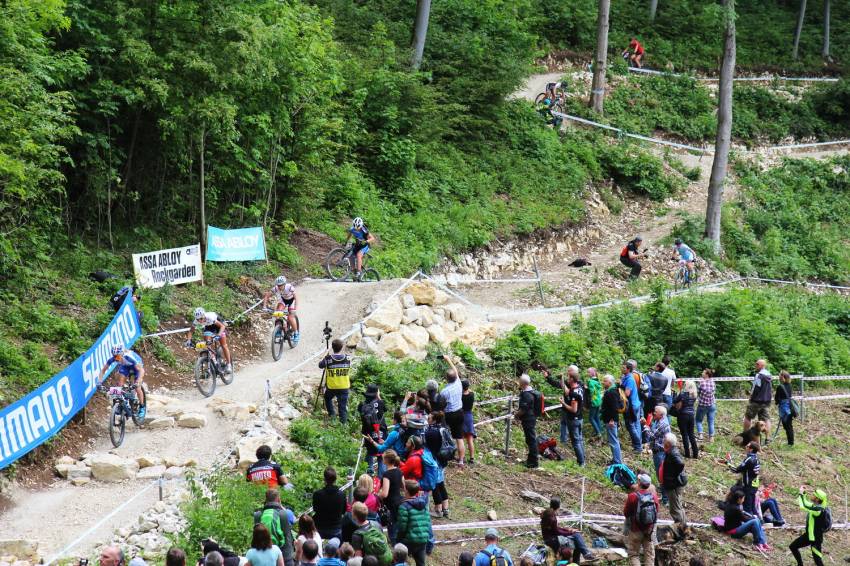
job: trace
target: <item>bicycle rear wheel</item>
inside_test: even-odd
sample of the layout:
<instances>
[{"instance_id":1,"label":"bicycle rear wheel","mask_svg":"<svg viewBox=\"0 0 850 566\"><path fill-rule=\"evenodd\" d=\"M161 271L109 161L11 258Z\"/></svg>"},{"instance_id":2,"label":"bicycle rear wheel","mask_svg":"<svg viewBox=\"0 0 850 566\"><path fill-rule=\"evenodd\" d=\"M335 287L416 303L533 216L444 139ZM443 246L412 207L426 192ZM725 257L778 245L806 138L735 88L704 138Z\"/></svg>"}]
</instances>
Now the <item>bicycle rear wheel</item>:
<instances>
[{"instance_id":1,"label":"bicycle rear wheel","mask_svg":"<svg viewBox=\"0 0 850 566\"><path fill-rule=\"evenodd\" d=\"M286 336L286 340L291 350L293 348L297 345L297 342L294 342L292 336L293 332L291 327L287 329ZM295 319L297 327L300 329L300 321L297 315L293 315L294 320Z\"/></svg>"},{"instance_id":2,"label":"bicycle rear wheel","mask_svg":"<svg viewBox=\"0 0 850 566\"><path fill-rule=\"evenodd\" d=\"M686 284L685 275L685 270L679 268L676 272L674 278L674 289L677 291L683 290Z\"/></svg>"},{"instance_id":3,"label":"bicycle rear wheel","mask_svg":"<svg viewBox=\"0 0 850 566\"><path fill-rule=\"evenodd\" d=\"M194 376L196 385L199 390L205 397L209 397L213 395L216 385L216 380L209 362L209 358L206 352L197 358L194 370Z\"/></svg>"},{"instance_id":4,"label":"bicycle rear wheel","mask_svg":"<svg viewBox=\"0 0 850 566\"><path fill-rule=\"evenodd\" d=\"M537 106L541 104L542 104L548 94L545 92L540 92L536 97L534 101L536 107Z\"/></svg>"},{"instance_id":5,"label":"bicycle rear wheel","mask_svg":"<svg viewBox=\"0 0 850 566\"><path fill-rule=\"evenodd\" d=\"M364 270L360 278L360 282L376 282L380 281L380 276L378 272L373 267L368 269Z\"/></svg>"},{"instance_id":6,"label":"bicycle rear wheel","mask_svg":"<svg viewBox=\"0 0 850 566\"><path fill-rule=\"evenodd\" d=\"M233 382L235 375L233 356L232 350L230 351L231 357L230 365L228 370L223 364L224 357L222 349L220 345L217 346L217 354L219 362L219 368L220 372L219 375L224 385L228 385Z\"/></svg>"},{"instance_id":7,"label":"bicycle rear wheel","mask_svg":"<svg viewBox=\"0 0 850 566\"><path fill-rule=\"evenodd\" d=\"M109 427L109 432L111 441L114 447L117 448L122 444L125 435L126 423L126 417L124 413L124 409L121 402L115 402L111 411Z\"/></svg>"},{"instance_id":8,"label":"bicycle rear wheel","mask_svg":"<svg viewBox=\"0 0 850 566\"><path fill-rule=\"evenodd\" d=\"M325 263L326 271L330 279L334 281L343 281L347 279L351 271L351 264L347 249L343 248L335 248L328 255Z\"/></svg>"},{"instance_id":9,"label":"bicycle rear wheel","mask_svg":"<svg viewBox=\"0 0 850 566\"><path fill-rule=\"evenodd\" d=\"M283 349L284 335L281 324L276 321L271 333L271 352L274 361L277 361L281 358Z\"/></svg>"}]
</instances>

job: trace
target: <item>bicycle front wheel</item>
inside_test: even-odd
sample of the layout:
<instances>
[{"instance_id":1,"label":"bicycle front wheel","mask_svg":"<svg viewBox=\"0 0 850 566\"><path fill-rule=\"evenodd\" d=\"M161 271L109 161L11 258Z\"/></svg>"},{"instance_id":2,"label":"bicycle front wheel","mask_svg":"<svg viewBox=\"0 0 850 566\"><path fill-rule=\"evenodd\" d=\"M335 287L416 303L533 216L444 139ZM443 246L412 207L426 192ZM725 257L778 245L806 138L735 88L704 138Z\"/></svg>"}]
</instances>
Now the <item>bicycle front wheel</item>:
<instances>
[{"instance_id":1,"label":"bicycle front wheel","mask_svg":"<svg viewBox=\"0 0 850 566\"><path fill-rule=\"evenodd\" d=\"M111 441L114 447L117 448L122 444L125 435L126 423L126 417L124 413L124 409L121 403L117 402L112 404L113 406L110 417L109 432Z\"/></svg>"},{"instance_id":2,"label":"bicycle front wheel","mask_svg":"<svg viewBox=\"0 0 850 566\"><path fill-rule=\"evenodd\" d=\"M274 361L277 361L281 358L283 350L284 334L280 323L276 322L271 333L271 352Z\"/></svg>"},{"instance_id":3,"label":"bicycle front wheel","mask_svg":"<svg viewBox=\"0 0 850 566\"><path fill-rule=\"evenodd\" d=\"M537 106L541 105L546 98L548 93L544 92L540 92L536 97L534 101L535 105L536 106Z\"/></svg>"},{"instance_id":4,"label":"bicycle front wheel","mask_svg":"<svg viewBox=\"0 0 850 566\"><path fill-rule=\"evenodd\" d=\"M343 248L336 248L329 253L326 259L326 271L331 280L336 281L343 281L347 279L351 270L351 264L347 249Z\"/></svg>"},{"instance_id":5,"label":"bicycle front wheel","mask_svg":"<svg viewBox=\"0 0 850 566\"><path fill-rule=\"evenodd\" d=\"M368 269L364 270L360 278L360 282L376 282L380 281L380 276L377 270L373 268Z\"/></svg>"},{"instance_id":6,"label":"bicycle front wheel","mask_svg":"<svg viewBox=\"0 0 850 566\"><path fill-rule=\"evenodd\" d=\"M200 392L206 397L212 396L215 390L216 384L216 380L210 365L208 354L204 353L197 359L194 370L194 376L196 385Z\"/></svg>"},{"instance_id":7,"label":"bicycle front wheel","mask_svg":"<svg viewBox=\"0 0 850 566\"><path fill-rule=\"evenodd\" d=\"M677 291L683 290L686 284L685 274L685 270L681 269L678 269L675 274L674 279L674 289Z\"/></svg>"}]
</instances>

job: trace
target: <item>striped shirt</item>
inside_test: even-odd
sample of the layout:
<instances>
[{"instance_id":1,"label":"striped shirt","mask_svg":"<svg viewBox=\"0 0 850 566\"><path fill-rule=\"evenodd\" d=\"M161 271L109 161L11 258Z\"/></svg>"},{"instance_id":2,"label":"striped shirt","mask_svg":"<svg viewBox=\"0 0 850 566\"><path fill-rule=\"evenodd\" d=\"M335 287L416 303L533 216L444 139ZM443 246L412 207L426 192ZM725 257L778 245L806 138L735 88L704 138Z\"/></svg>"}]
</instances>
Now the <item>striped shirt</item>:
<instances>
[{"instance_id":1,"label":"striped shirt","mask_svg":"<svg viewBox=\"0 0 850 566\"><path fill-rule=\"evenodd\" d=\"M716 386L714 381L711 379L703 379L697 384L698 392L698 402L699 406L709 407L714 406L716 402L715 395Z\"/></svg>"}]
</instances>

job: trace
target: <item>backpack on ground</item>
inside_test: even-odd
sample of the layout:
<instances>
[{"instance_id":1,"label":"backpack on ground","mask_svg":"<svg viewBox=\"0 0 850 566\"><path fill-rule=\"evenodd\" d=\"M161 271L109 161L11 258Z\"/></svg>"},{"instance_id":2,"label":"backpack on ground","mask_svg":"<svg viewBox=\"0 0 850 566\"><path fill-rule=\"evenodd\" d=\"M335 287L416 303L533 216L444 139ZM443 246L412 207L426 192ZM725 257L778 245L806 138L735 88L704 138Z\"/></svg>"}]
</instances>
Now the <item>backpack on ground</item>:
<instances>
[{"instance_id":1,"label":"backpack on ground","mask_svg":"<svg viewBox=\"0 0 850 566\"><path fill-rule=\"evenodd\" d=\"M421 489L425 491L433 491L437 485L443 481L440 476L440 468L432 453L426 448L422 453L421 457L423 474L421 480L419 481Z\"/></svg>"},{"instance_id":2,"label":"backpack on ground","mask_svg":"<svg viewBox=\"0 0 850 566\"><path fill-rule=\"evenodd\" d=\"M634 472L624 464L612 464L606 469L605 474L608 479L614 484L626 489L628 489L636 483L636 476Z\"/></svg>"},{"instance_id":3,"label":"backpack on ground","mask_svg":"<svg viewBox=\"0 0 850 566\"><path fill-rule=\"evenodd\" d=\"M257 511L254 514L254 524L262 523L266 526L271 535L272 542L279 547L283 555L284 559L291 559L294 554L294 546L292 532L285 509L280 509L271 508Z\"/></svg>"},{"instance_id":4,"label":"backpack on ground","mask_svg":"<svg viewBox=\"0 0 850 566\"><path fill-rule=\"evenodd\" d=\"M635 519L637 524L642 527L649 527L653 525L657 522L657 508L656 508L654 495L650 492L641 493L637 491L637 508L635 512Z\"/></svg>"},{"instance_id":5,"label":"backpack on ground","mask_svg":"<svg viewBox=\"0 0 850 566\"><path fill-rule=\"evenodd\" d=\"M508 562L505 556L503 550L499 549L492 553L485 549L481 551L489 560L489 566L508 566Z\"/></svg>"},{"instance_id":6,"label":"backpack on ground","mask_svg":"<svg viewBox=\"0 0 850 566\"><path fill-rule=\"evenodd\" d=\"M387 539L380 526L371 521L366 525L355 530L362 538L362 551L364 556L370 555L374 556L378 559L380 566L391 566L392 562L392 552L389 546Z\"/></svg>"},{"instance_id":7,"label":"backpack on ground","mask_svg":"<svg viewBox=\"0 0 850 566\"><path fill-rule=\"evenodd\" d=\"M520 558L529 558L535 566L544 565L547 563L548 549L546 546L534 543L532 543L520 556Z\"/></svg>"},{"instance_id":8,"label":"backpack on ground","mask_svg":"<svg viewBox=\"0 0 850 566\"><path fill-rule=\"evenodd\" d=\"M447 463L453 460L457 449L455 440L452 438L450 430L445 427L440 427L441 444L438 456L439 460L444 463Z\"/></svg>"}]
</instances>

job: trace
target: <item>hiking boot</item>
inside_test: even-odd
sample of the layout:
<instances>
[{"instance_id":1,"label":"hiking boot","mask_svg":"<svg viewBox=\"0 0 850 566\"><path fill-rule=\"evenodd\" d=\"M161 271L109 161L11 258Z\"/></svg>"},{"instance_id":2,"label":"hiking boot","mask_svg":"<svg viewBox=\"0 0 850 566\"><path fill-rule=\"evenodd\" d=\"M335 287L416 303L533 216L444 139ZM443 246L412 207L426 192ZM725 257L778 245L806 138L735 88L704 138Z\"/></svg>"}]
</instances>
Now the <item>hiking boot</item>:
<instances>
[{"instance_id":1,"label":"hiking boot","mask_svg":"<svg viewBox=\"0 0 850 566\"><path fill-rule=\"evenodd\" d=\"M582 558L581 562L584 563L593 563L598 561L599 559L594 553L590 552L589 552Z\"/></svg>"},{"instance_id":2,"label":"hiking boot","mask_svg":"<svg viewBox=\"0 0 850 566\"><path fill-rule=\"evenodd\" d=\"M442 518L443 516L443 514L438 510L434 511L432 511L431 510L430 515L432 518Z\"/></svg>"},{"instance_id":3,"label":"hiking boot","mask_svg":"<svg viewBox=\"0 0 850 566\"><path fill-rule=\"evenodd\" d=\"M708 438L708 443L713 443L715 437L712 435L711 434Z\"/></svg>"},{"instance_id":4,"label":"hiking boot","mask_svg":"<svg viewBox=\"0 0 850 566\"><path fill-rule=\"evenodd\" d=\"M701 442L702 441L704 440L704 434L702 433L698 433L697 438L697 440Z\"/></svg>"},{"instance_id":5,"label":"hiking boot","mask_svg":"<svg viewBox=\"0 0 850 566\"><path fill-rule=\"evenodd\" d=\"M475 462L474 458L470 458L468 462L468 465L472 466L476 463Z\"/></svg>"},{"instance_id":6,"label":"hiking boot","mask_svg":"<svg viewBox=\"0 0 850 566\"><path fill-rule=\"evenodd\" d=\"M449 511L450 510L447 509L443 510L442 517L446 519L450 518L449 517Z\"/></svg>"}]
</instances>

